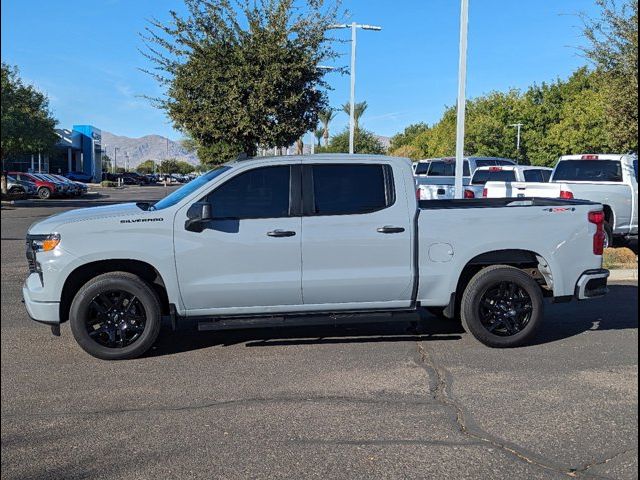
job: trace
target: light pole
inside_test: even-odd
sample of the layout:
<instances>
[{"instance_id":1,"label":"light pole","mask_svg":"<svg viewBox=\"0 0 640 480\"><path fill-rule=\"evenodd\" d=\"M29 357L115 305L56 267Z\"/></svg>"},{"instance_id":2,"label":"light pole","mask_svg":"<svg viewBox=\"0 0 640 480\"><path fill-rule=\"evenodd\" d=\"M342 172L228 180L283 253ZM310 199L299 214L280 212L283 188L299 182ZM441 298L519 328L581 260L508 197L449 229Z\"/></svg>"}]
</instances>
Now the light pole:
<instances>
[{"instance_id":1,"label":"light pole","mask_svg":"<svg viewBox=\"0 0 640 480\"><path fill-rule=\"evenodd\" d=\"M458 95L457 106L456 152L455 187L455 198L462 199L464 195L463 194L464 146L465 124L466 96L467 37L468 27L468 0L461 0L460 33L459 60Z\"/></svg>"},{"instance_id":2,"label":"light pole","mask_svg":"<svg viewBox=\"0 0 640 480\"><path fill-rule=\"evenodd\" d=\"M351 58L350 81L350 112L349 135L349 153L354 154L355 122L355 76L356 54L356 30L359 28L366 30L380 31L383 27L364 24L358 24L353 22L350 24L338 24L329 26L329 29L334 29L351 28Z\"/></svg>"},{"instance_id":3,"label":"light pole","mask_svg":"<svg viewBox=\"0 0 640 480\"><path fill-rule=\"evenodd\" d=\"M119 149L119 147L114 147L114 160L112 168L112 173L114 174L116 173L117 159L117 152Z\"/></svg>"},{"instance_id":4,"label":"light pole","mask_svg":"<svg viewBox=\"0 0 640 480\"><path fill-rule=\"evenodd\" d=\"M514 123L516 124L511 124L507 126L518 128L517 129L517 159L519 162L520 154L521 134L521 129L523 125L523 123Z\"/></svg>"}]
</instances>

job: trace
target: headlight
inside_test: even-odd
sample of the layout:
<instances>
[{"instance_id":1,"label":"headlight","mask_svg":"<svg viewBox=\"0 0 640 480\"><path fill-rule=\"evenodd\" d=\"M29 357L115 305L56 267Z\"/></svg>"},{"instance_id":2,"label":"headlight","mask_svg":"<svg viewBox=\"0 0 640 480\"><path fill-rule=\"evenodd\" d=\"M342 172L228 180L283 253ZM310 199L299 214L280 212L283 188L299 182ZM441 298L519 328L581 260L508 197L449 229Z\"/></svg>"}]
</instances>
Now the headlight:
<instances>
[{"instance_id":1,"label":"headlight","mask_svg":"<svg viewBox=\"0 0 640 480\"><path fill-rule=\"evenodd\" d=\"M28 235L27 240L30 244L31 247L34 252L45 252L53 250L60 242L61 238L59 234L55 233L54 234L40 235Z\"/></svg>"}]
</instances>

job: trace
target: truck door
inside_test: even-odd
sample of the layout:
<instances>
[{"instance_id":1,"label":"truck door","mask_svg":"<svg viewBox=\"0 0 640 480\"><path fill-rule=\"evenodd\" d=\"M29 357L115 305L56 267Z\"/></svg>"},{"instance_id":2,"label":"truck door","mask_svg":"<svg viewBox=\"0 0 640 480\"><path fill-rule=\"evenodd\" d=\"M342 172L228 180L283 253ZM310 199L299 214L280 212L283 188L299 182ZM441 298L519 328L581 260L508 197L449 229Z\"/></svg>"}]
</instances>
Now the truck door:
<instances>
[{"instance_id":1,"label":"truck door","mask_svg":"<svg viewBox=\"0 0 640 480\"><path fill-rule=\"evenodd\" d=\"M413 281L412 227L416 210L409 207L405 192L404 175L394 176L394 168L388 164L364 163L360 164L350 163L344 164L319 163L303 166L302 281L304 305L309 309L326 310L357 308L400 307L409 305Z\"/></svg>"},{"instance_id":2,"label":"truck door","mask_svg":"<svg viewBox=\"0 0 640 480\"><path fill-rule=\"evenodd\" d=\"M203 199L211 204L213 220L206 223L203 232L187 231L184 227L187 206L177 214L174 228L176 265L182 299L190 315L264 313L290 310L292 305L302 305L301 282L301 233L300 166L278 165L253 168L240 173L218 186Z\"/></svg>"}]
</instances>

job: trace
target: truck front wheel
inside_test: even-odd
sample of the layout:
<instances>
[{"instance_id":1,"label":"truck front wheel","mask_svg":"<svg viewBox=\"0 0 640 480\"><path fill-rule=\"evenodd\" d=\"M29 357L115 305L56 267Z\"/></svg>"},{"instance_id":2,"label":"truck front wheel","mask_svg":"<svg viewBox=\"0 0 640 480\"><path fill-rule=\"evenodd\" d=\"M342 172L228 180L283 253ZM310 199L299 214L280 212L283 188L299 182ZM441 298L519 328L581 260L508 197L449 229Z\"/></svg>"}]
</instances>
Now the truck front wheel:
<instances>
[{"instance_id":1,"label":"truck front wheel","mask_svg":"<svg viewBox=\"0 0 640 480\"><path fill-rule=\"evenodd\" d=\"M153 345L159 333L161 324L161 306L157 294L148 284L136 275L126 272L111 272L94 277L78 291L71 305L70 312L70 325L74 336L79 345L92 356L106 360L114 360L135 358L143 354Z\"/></svg>"},{"instance_id":2,"label":"truck front wheel","mask_svg":"<svg viewBox=\"0 0 640 480\"><path fill-rule=\"evenodd\" d=\"M543 318L543 296L540 287L528 274L514 267L498 265L485 268L475 275L468 284L463 294L461 308L461 315L464 328L482 343L491 347L516 347L527 343L535 334Z\"/></svg>"}]
</instances>

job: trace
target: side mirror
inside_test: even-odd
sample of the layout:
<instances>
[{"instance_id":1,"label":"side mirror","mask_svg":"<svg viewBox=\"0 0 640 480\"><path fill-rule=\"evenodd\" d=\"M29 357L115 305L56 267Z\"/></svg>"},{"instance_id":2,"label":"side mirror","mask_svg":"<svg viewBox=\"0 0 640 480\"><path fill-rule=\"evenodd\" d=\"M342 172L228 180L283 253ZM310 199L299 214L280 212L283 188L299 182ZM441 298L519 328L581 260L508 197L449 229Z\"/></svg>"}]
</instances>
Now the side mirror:
<instances>
[{"instance_id":1,"label":"side mirror","mask_svg":"<svg viewBox=\"0 0 640 480\"><path fill-rule=\"evenodd\" d=\"M194 204L188 209L187 214L188 218L185 223L185 230L201 233L204 229L204 224L212 220L213 219L211 206L209 202L199 202Z\"/></svg>"}]
</instances>

